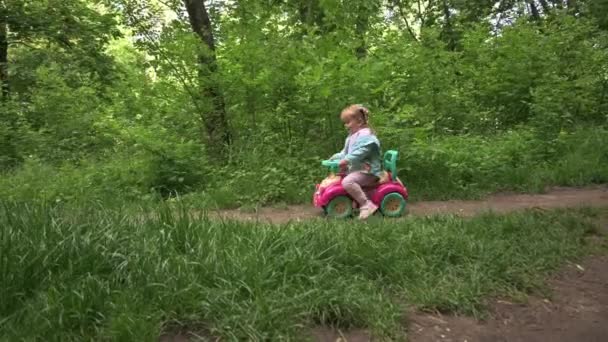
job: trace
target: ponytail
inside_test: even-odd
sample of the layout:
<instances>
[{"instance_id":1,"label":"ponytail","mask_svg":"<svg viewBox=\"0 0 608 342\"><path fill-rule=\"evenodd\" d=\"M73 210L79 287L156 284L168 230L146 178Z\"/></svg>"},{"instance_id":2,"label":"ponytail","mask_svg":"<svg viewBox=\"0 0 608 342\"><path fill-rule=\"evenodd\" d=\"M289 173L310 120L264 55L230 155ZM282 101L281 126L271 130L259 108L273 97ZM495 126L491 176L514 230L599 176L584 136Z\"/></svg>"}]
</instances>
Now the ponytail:
<instances>
[{"instance_id":1,"label":"ponytail","mask_svg":"<svg viewBox=\"0 0 608 342\"><path fill-rule=\"evenodd\" d=\"M364 106L360 104L358 104L354 106L357 106L357 112L360 116L363 123L367 125L368 123L369 125L369 116L370 114L369 109Z\"/></svg>"}]
</instances>

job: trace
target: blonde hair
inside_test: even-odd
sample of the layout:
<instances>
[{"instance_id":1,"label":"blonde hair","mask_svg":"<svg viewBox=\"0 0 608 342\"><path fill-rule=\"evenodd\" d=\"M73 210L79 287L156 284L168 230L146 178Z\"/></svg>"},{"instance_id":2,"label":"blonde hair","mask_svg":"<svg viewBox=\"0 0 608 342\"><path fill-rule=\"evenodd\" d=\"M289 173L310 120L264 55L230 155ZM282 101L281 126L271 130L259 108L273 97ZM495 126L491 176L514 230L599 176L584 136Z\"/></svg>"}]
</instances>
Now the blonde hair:
<instances>
[{"instance_id":1,"label":"blonde hair","mask_svg":"<svg viewBox=\"0 0 608 342\"><path fill-rule=\"evenodd\" d=\"M360 104L353 104L343 109L340 116L342 120L346 117L356 119L360 123L364 125L369 125L369 117L370 113L369 109Z\"/></svg>"}]
</instances>

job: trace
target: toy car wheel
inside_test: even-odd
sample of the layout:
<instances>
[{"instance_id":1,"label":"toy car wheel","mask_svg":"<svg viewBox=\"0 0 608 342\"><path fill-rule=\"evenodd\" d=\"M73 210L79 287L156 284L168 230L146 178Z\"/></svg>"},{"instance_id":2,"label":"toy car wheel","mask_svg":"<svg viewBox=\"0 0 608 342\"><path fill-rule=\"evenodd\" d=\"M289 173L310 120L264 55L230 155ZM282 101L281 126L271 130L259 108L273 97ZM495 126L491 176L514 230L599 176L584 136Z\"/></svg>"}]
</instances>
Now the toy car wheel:
<instances>
[{"instance_id":1,"label":"toy car wheel","mask_svg":"<svg viewBox=\"0 0 608 342\"><path fill-rule=\"evenodd\" d=\"M350 217L352 214L353 209L352 206L352 201L349 197L345 196L337 196L330 201L326 207L326 213L329 217L336 218L340 219Z\"/></svg>"},{"instance_id":2,"label":"toy car wheel","mask_svg":"<svg viewBox=\"0 0 608 342\"><path fill-rule=\"evenodd\" d=\"M396 192L394 192L386 195L383 199L381 203L381 207L380 207L382 214L388 217L400 217L404 211L406 206L406 202L402 195Z\"/></svg>"}]
</instances>

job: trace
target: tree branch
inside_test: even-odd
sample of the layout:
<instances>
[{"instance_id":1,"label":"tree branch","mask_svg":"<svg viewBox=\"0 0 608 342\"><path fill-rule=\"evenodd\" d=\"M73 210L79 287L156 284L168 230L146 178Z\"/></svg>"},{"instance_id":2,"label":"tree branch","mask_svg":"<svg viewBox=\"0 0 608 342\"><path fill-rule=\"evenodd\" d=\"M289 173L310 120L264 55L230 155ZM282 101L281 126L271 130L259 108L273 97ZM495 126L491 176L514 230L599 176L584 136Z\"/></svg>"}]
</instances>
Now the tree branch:
<instances>
[{"instance_id":1,"label":"tree branch","mask_svg":"<svg viewBox=\"0 0 608 342\"><path fill-rule=\"evenodd\" d=\"M413 31L411 27L403 10L401 1L400 0L397 4L397 7L400 14L406 26L407 30L413 39L417 42L419 42L419 40L418 38Z\"/></svg>"},{"instance_id":2,"label":"tree branch","mask_svg":"<svg viewBox=\"0 0 608 342\"><path fill-rule=\"evenodd\" d=\"M202 108L200 106L198 102L198 97L191 88L188 81L182 76L182 72L164 52L160 44L156 42L151 38L147 32L143 32L143 34L150 42L154 48L161 58L161 59L165 61L174 72L177 79L182 85L187 94L190 96L196 109L200 112L202 112Z\"/></svg>"},{"instance_id":3,"label":"tree branch","mask_svg":"<svg viewBox=\"0 0 608 342\"><path fill-rule=\"evenodd\" d=\"M421 0L417 0L418 14L418 18L420 21L420 27L423 27L424 25L425 19L422 14L421 4Z\"/></svg>"},{"instance_id":4,"label":"tree branch","mask_svg":"<svg viewBox=\"0 0 608 342\"><path fill-rule=\"evenodd\" d=\"M421 8L421 4L420 0L418 0L419 18L420 22L420 26L423 27L425 26L428 15L426 14L430 13L430 9L434 6L433 0L429 0L426 8L425 9L424 16Z\"/></svg>"},{"instance_id":5,"label":"tree branch","mask_svg":"<svg viewBox=\"0 0 608 342\"><path fill-rule=\"evenodd\" d=\"M41 50L41 48L31 45L31 43L23 41L11 41L7 43L9 46L14 45L22 45L29 48L33 50Z\"/></svg>"}]
</instances>

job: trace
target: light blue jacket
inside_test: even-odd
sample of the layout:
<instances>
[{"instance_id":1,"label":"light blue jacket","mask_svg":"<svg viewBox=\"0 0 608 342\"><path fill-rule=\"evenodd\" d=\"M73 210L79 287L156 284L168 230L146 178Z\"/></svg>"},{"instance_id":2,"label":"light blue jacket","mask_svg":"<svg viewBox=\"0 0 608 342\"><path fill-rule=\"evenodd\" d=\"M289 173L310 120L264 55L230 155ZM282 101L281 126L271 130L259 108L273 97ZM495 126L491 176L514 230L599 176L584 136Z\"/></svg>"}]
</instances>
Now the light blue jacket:
<instances>
[{"instance_id":1,"label":"light blue jacket","mask_svg":"<svg viewBox=\"0 0 608 342\"><path fill-rule=\"evenodd\" d=\"M334 160L341 159L339 160L346 159L349 163L349 168L348 173L360 171L379 176L382 170L381 155L381 146L378 139L369 129L365 128L353 134L351 134L346 138L345 145L342 151L333 155L330 159Z\"/></svg>"}]
</instances>

